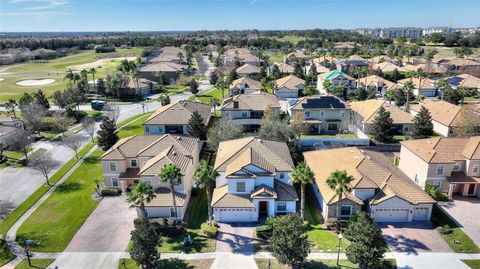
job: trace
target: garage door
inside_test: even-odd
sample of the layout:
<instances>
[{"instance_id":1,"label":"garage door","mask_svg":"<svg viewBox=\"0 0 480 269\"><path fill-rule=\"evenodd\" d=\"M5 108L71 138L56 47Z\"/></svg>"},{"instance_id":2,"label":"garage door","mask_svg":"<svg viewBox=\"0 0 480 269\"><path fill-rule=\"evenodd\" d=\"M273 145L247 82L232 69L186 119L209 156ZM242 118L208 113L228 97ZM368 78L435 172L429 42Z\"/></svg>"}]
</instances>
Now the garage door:
<instances>
[{"instance_id":1,"label":"garage door","mask_svg":"<svg viewBox=\"0 0 480 269\"><path fill-rule=\"evenodd\" d=\"M423 221L428 220L428 214L429 208L427 207L415 207L413 213L413 220L416 221Z\"/></svg>"},{"instance_id":2,"label":"garage door","mask_svg":"<svg viewBox=\"0 0 480 269\"><path fill-rule=\"evenodd\" d=\"M408 209L385 208L377 208L379 209L375 209L374 216L375 220L378 222L406 222L408 219Z\"/></svg>"},{"instance_id":3,"label":"garage door","mask_svg":"<svg viewBox=\"0 0 480 269\"><path fill-rule=\"evenodd\" d=\"M220 210L219 214L219 218L220 222L250 222L252 221L252 217L253 209L243 209L239 208L241 209L218 209Z\"/></svg>"}]
</instances>

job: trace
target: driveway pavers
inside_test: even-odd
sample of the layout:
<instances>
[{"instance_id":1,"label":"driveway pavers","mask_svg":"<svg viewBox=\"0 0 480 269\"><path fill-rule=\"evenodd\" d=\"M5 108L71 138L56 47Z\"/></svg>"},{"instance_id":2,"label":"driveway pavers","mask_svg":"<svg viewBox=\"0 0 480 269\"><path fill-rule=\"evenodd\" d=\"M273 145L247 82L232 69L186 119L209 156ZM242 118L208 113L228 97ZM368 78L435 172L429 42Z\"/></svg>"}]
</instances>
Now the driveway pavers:
<instances>
[{"instance_id":1,"label":"driveway pavers","mask_svg":"<svg viewBox=\"0 0 480 269\"><path fill-rule=\"evenodd\" d=\"M439 204L444 211L448 213L462 228L465 233L474 241L477 246L480 246L480 198L469 197L455 196L453 201L438 202Z\"/></svg>"},{"instance_id":2,"label":"driveway pavers","mask_svg":"<svg viewBox=\"0 0 480 269\"><path fill-rule=\"evenodd\" d=\"M218 232L216 246L216 252L222 252L237 253L250 254L254 252L253 245L253 238L256 225L249 223L221 223Z\"/></svg>"},{"instance_id":3,"label":"driveway pavers","mask_svg":"<svg viewBox=\"0 0 480 269\"><path fill-rule=\"evenodd\" d=\"M435 230L430 222L412 222L410 223L379 223L379 227L380 227L387 243L390 249L395 252L405 252L409 253L428 252L453 252L448 245L443 239L440 233L436 230Z\"/></svg>"}]
</instances>

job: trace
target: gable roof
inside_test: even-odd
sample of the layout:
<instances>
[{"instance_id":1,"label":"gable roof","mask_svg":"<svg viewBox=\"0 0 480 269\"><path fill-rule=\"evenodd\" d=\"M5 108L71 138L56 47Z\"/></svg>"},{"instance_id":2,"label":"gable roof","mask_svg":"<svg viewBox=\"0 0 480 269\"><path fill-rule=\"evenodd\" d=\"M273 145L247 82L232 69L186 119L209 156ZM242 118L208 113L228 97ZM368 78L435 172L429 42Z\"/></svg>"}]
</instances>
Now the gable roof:
<instances>
[{"instance_id":1,"label":"gable roof","mask_svg":"<svg viewBox=\"0 0 480 269\"><path fill-rule=\"evenodd\" d=\"M178 64L174 62L150 62L145 65L141 66L138 70L141 72L155 72L159 71L166 72L180 72L187 69L188 68L186 65Z\"/></svg>"},{"instance_id":2,"label":"gable roof","mask_svg":"<svg viewBox=\"0 0 480 269\"><path fill-rule=\"evenodd\" d=\"M454 76L448 78L448 83L453 87L458 87L463 86L463 87L480 89L480 78L478 78L468 74L462 74Z\"/></svg>"},{"instance_id":3,"label":"gable roof","mask_svg":"<svg viewBox=\"0 0 480 269\"><path fill-rule=\"evenodd\" d=\"M151 115L143 124L163 124L182 125L186 125L190 119L194 111L197 111L202 117L204 121L205 125L208 125L211 117L211 106L208 104L183 100L179 102L160 107L156 112Z\"/></svg>"},{"instance_id":4,"label":"gable roof","mask_svg":"<svg viewBox=\"0 0 480 269\"><path fill-rule=\"evenodd\" d=\"M249 194L242 195L238 194L232 194L228 193L228 185L223 185L225 186L218 187L214 189L212 197L212 207L243 208L254 208L252 201Z\"/></svg>"},{"instance_id":5,"label":"gable roof","mask_svg":"<svg viewBox=\"0 0 480 269\"><path fill-rule=\"evenodd\" d=\"M480 62L475 61L470 59L458 58L454 58L450 60L445 64L457 66L476 66L480 65Z\"/></svg>"},{"instance_id":6,"label":"gable roof","mask_svg":"<svg viewBox=\"0 0 480 269\"><path fill-rule=\"evenodd\" d=\"M343 72L338 71L334 70L324 73L318 75L318 78L323 79L327 79L331 80L336 78L340 76L348 80L354 80L354 78L348 75Z\"/></svg>"},{"instance_id":7,"label":"gable roof","mask_svg":"<svg viewBox=\"0 0 480 269\"><path fill-rule=\"evenodd\" d=\"M261 88L261 83L257 81L247 77L242 77L232 81L232 82L229 86L230 89L234 88L239 87L240 84L246 84L248 88L256 90L260 90Z\"/></svg>"},{"instance_id":8,"label":"gable roof","mask_svg":"<svg viewBox=\"0 0 480 269\"><path fill-rule=\"evenodd\" d=\"M419 112L422 106L429 110L432 120L436 121L448 127L455 126L461 121L462 113L462 107L455 105L445 101L426 99L419 104L412 105L410 109L416 112ZM472 113L475 117L480 118L476 113L470 112L469 110L463 109L467 113Z\"/></svg>"},{"instance_id":9,"label":"gable roof","mask_svg":"<svg viewBox=\"0 0 480 269\"><path fill-rule=\"evenodd\" d=\"M280 63L275 63L275 65L277 65L280 72L283 73L289 74L294 72L294 67L286 63L282 63L284 62Z\"/></svg>"},{"instance_id":10,"label":"gable roof","mask_svg":"<svg viewBox=\"0 0 480 269\"><path fill-rule=\"evenodd\" d=\"M366 77L357 79L356 81L357 85L367 85L367 87L372 85L379 84L383 84L386 89L395 89L397 86L397 84L381 77L376 75L371 75Z\"/></svg>"},{"instance_id":11,"label":"gable roof","mask_svg":"<svg viewBox=\"0 0 480 269\"><path fill-rule=\"evenodd\" d=\"M271 107L280 107L280 103L275 95L259 91L257 91L252 93L242 94L237 95L224 99L223 104L222 102L221 110L237 109L242 110L250 110L263 111ZM238 101L238 108L234 108L234 103Z\"/></svg>"},{"instance_id":12,"label":"gable roof","mask_svg":"<svg viewBox=\"0 0 480 269\"><path fill-rule=\"evenodd\" d=\"M245 168L250 165L253 165L259 168L268 173L272 174L276 172L275 167L264 158L256 149L248 148L229 164L227 165L225 173L225 177L228 177L234 173ZM248 173L252 173L250 170Z\"/></svg>"},{"instance_id":13,"label":"gable roof","mask_svg":"<svg viewBox=\"0 0 480 269\"><path fill-rule=\"evenodd\" d=\"M291 110L314 109L314 108L337 109L344 109L349 107L344 101L333 95L320 95L318 96L306 96L299 99L296 104L292 106Z\"/></svg>"},{"instance_id":14,"label":"gable roof","mask_svg":"<svg viewBox=\"0 0 480 269\"><path fill-rule=\"evenodd\" d=\"M407 124L412 122L413 116L397 107L383 100L371 99L370 100L351 102L350 105L351 109L360 115L363 119L364 123L373 123L376 116L380 107L384 107L386 111L390 112L390 116L392 119L394 124Z\"/></svg>"},{"instance_id":15,"label":"gable roof","mask_svg":"<svg viewBox=\"0 0 480 269\"><path fill-rule=\"evenodd\" d=\"M284 77L276 80L276 87L279 88L286 87L284 88L291 89L297 89L297 86L301 84L304 84L305 82L304 80L293 75L289 75L289 76Z\"/></svg>"},{"instance_id":16,"label":"gable roof","mask_svg":"<svg viewBox=\"0 0 480 269\"><path fill-rule=\"evenodd\" d=\"M435 80L427 78L420 79L418 78L406 78L396 82L399 84L405 85L407 82L411 81L416 89L436 89L435 82Z\"/></svg>"},{"instance_id":17,"label":"gable roof","mask_svg":"<svg viewBox=\"0 0 480 269\"><path fill-rule=\"evenodd\" d=\"M174 145L172 145L167 148L154 157L148 160L142 168L138 173L138 175L156 176L165 164L171 163L175 163L180 169L183 175L187 172L189 167L193 166L193 157L189 154L185 154L179 149Z\"/></svg>"},{"instance_id":18,"label":"gable roof","mask_svg":"<svg viewBox=\"0 0 480 269\"><path fill-rule=\"evenodd\" d=\"M256 74L260 73L260 68L256 66L249 64L244 64L236 69L236 72L239 73L252 74Z\"/></svg>"},{"instance_id":19,"label":"gable roof","mask_svg":"<svg viewBox=\"0 0 480 269\"><path fill-rule=\"evenodd\" d=\"M400 72L406 72L408 71L404 68L387 61L386 62L378 63L373 65L373 69L375 70L379 68L383 72L392 72L396 69Z\"/></svg>"}]
</instances>

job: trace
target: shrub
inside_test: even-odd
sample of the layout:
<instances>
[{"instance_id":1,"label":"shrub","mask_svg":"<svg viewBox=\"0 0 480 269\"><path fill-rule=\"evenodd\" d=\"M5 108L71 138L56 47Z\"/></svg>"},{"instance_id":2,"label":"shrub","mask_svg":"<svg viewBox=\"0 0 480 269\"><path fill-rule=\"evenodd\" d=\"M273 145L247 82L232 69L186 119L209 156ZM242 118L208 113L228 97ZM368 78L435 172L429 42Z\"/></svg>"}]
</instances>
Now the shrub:
<instances>
[{"instance_id":1,"label":"shrub","mask_svg":"<svg viewBox=\"0 0 480 269\"><path fill-rule=\"evenodd\" d=\"M189 86L192 80L192 78L187 76L183 76L178 79L177 84L184 86Z\"/></svg>"},{"instance_id":2,"label":"shrub","mask_svg":"<svg viewBox=\"0 0 480 269\"><path fill-rule=\"evenodd\" d=\"M208 237L213 238L215 238L217 234L218 230L218 228L212 225L213 226L211 226L206 223L202 223L201 228L202 233Z\"/></svg>"},{"instance_id":3,"label":"shrub","mask_svg":"<svg viewBox=\"0 0 480 269\"><path fill-rule=\"evenodd\" d=\"M117 189L102 189L101 191L101 195L104 196L116 196L121 194L121 191Z\"/></svg>"},{"instance_id":4,"label":"shrub","mask_svg":"<svg viewBox=\"0 0 480 269\"><path fill-rule=\"evenodd\" d=\"M115 47L96 47L95 49L95 53L109 53L117 51Z\"/></svg>"},{"instance_id":5,"label":"shrub","mask_svg":"<svg viewBox=\"0 0 480 269\"><path fill-rule=\"evenodd\" d=\"M157 229L157 230L162 236L169 237L178 237L184 234L185 234L185 229L181 226L169 226L159 225Z\"/></svg>"},{"instance_id":6,"label":"shrub","mask_svg":"<svg viewBox=\"0 0 480 269\"><path fill-rule=\"evenodd\" d=\"M447 224L446 224L440 228L440 232L445 235L453 233L452 232L452 231L451 227Z\"/></svg>"},{"instance_id":7,"label":"shrub","mask_svg":"<svg viewBox=\"0 0 480 269\"><path fill-rule=\"evenodd\" d=\"M424 189L424 191L434 199L438 201L443 201L448 200L448 196L439 189L439 187L435 186L433 186L430 182L426 182Z\"/></svg>"},{"instance_id":8,"label":"shrub","mask_svg":"<svg viewBox=\"0 0 480 269\"><path fill-rule=\"evenodd\" d=\"M268 225L258 226L256 229L256 233L257 237L261 239L268 240L272 234L273 228L273 223L272 226Z\"/></svg>"}]
</instances>

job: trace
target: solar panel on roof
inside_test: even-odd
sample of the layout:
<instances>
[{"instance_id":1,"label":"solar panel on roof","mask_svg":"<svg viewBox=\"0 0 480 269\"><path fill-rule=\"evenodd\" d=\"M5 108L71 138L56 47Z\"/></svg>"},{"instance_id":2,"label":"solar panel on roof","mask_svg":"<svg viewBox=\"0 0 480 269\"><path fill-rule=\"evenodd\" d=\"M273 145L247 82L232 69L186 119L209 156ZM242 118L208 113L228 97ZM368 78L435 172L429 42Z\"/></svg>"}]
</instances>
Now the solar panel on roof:
<instances>
[{"instance_id":1,"label":"solar panel on roof","mask_svg":"<svg viewBox=\"0 0 480 269\"><path fill-rule=\"evenodd\" d=\"M317 98L307 99L305 103L302 103L302 107L305 108L345 108L345 104L343 103L338 99L332 96L323 96L319 98Z\"/></svg>"}]
</instances>

